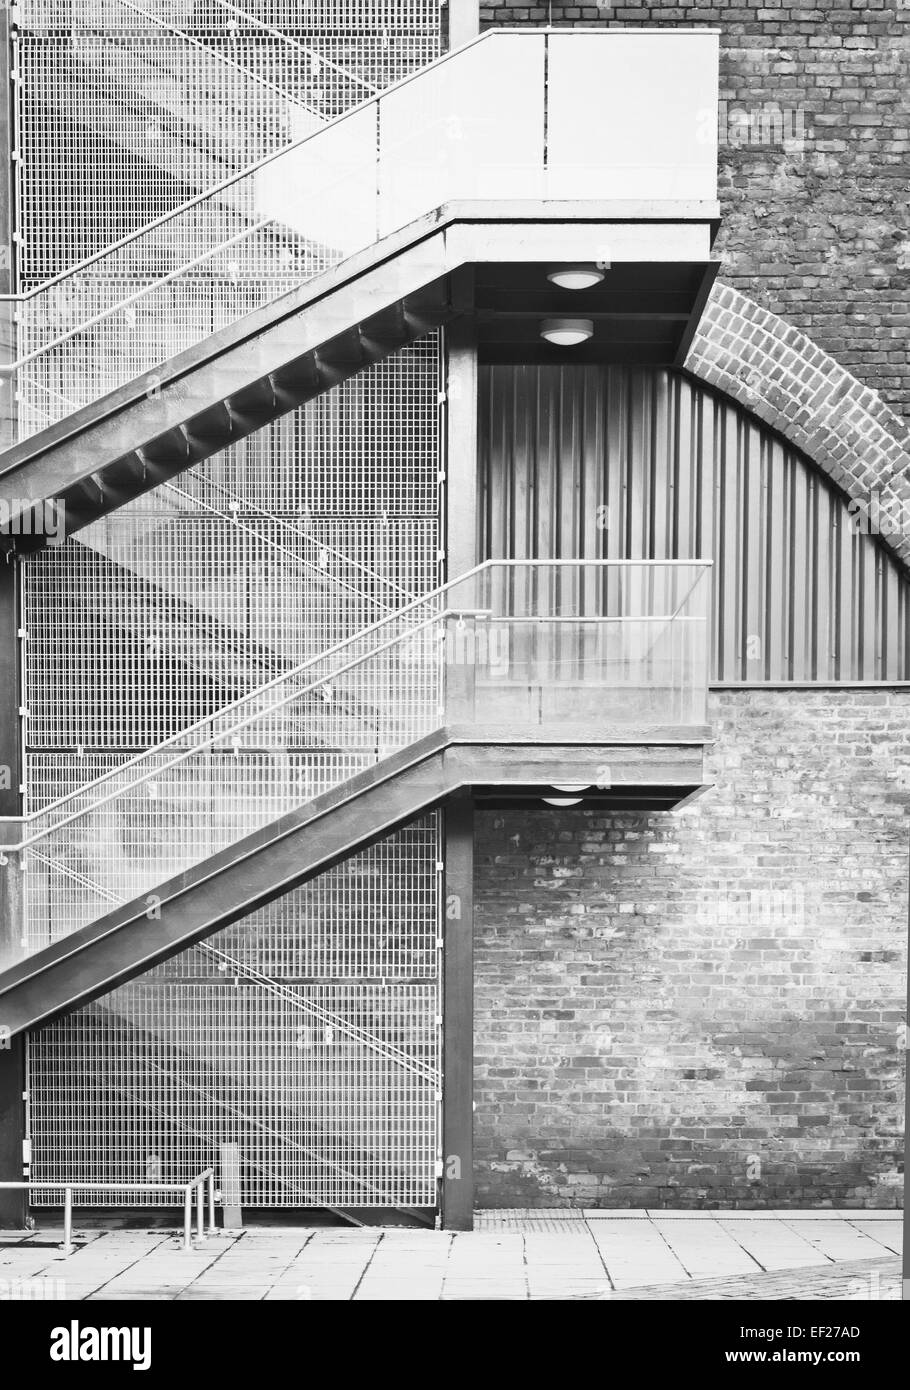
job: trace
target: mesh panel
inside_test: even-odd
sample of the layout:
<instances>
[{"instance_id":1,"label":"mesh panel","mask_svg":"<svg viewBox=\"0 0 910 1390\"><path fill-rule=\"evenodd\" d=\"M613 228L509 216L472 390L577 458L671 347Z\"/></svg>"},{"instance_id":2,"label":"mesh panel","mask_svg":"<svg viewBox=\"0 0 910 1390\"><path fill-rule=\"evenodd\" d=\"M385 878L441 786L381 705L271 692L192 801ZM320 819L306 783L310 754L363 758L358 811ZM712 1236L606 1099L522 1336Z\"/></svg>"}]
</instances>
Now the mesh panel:
<instances>
[{"instance_id":1,"label":"mesh panel","mask_svg":"<svg viewBox=\"0 0 910 1390\"><path fill-rule=\"evenodd\" d=\"M439 6L426 0L366 4L229 4L219 0L177 5L166 0L32 0L21 6L18 48L17 119L21 149L19 214L21 283L24 289L55 275L346 110L436 57L439 51Z\"/></svg>"},{"instance_id":2,"label":"mesh panel","mask_svg":"<svg viewBox=\"0 0 910 1390\"><path fill-rule=\"evenodd\" d=\"M97 1002L31 1036L30 1085L34 1176L41 1180L182 1181L208 1165L221 1172L221 1144L240 1146L243 1205L434 1205L438 1130L439 1042L438 956L436 950L438 825L430 816L281 901ZM93 1193L78 1198L84 1205L170 1205L166 1194ZM40 1194L45 1205L57 1205L55 1194ZM272 972L273 978L249 978L257 970Z\"/></svg>"},{"instance_id":3,"label":"mesh panel","mask_svg":"<svg viewBox=\"0 0 910 1390\"><path fill-rule=\"evenodd\" d=\"M222 1143L240 1147L244 1205L434 1205L439 1086L438 825L433 817L417 822L258 913L29 1039L30 1121L36 1179L178 1182L219 1161ZM40 809L432 588L439 581L438 340L433 334L24 565L27 644L29 810ZM276 0L26 0L19 10L20 276L23 289L42 282L424 64L439 53L437 0L317 4ZM254 229L241 192L187 211L20 308L19 349L28 353L133 294L113 358L109 340L88 329L18 378L23 436L313 274L335 257L323 247ZM188 777L173 773L63 838L60 860L38 847L25 857L26 949L35 950L248 829L251 815L269 818L357 769L363 721L316 708L290 726L267 723L265 743L214 753ZM179 314L155 279L202 256L181 282ZM167 1205L167 1196L93 1193L80 1203ZM414 681L400 704L405 722L427 694Z\"/></svg>"},{"instance_id":4,"label":"mesh panel","mask_svg":"<svg viewBox=\"0 0 910 1390\"><path fill-rule=\"evenodd\" d=\"M440 344L435 334L395 354L247 440L117 511L60 547L51 547L23 563L27 628L28 745L32 749L136 749L149 747L374 621L438 583L439 517L437 386ZM44 780L31 787L31 810L43 805Z\"/></svg>"}]
</instances>

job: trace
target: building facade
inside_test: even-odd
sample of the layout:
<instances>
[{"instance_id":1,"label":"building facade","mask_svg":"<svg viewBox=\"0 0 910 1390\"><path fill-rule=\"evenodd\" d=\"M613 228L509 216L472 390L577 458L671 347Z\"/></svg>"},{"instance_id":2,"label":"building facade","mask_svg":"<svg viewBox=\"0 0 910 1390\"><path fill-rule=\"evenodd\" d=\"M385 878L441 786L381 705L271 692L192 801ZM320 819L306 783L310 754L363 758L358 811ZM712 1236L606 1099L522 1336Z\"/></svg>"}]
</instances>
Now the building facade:
<instances>
[{"instance_id":1,"label":"building facade","mask_svg":"<svg viewBox=\"0 0 910 1390\"><path fill-rule=\"evenodd\" d=\"M85 1206L166 1208L171 1184L213 1166L226 1210L329 1208L345 1219L411 1219L469 1226L473 1207L895 1206L899 1204L910 754L910 433L907 428L907 9L488 6L393 0L28 0L3 15L8 85L3 429L3 783L0 1178L79 1184ZM21 1192L2 1197L7 1220L26 1216ZM32 1190L32 1207L60 1205L59 1189Z\"/></svg>"}]
</instances>

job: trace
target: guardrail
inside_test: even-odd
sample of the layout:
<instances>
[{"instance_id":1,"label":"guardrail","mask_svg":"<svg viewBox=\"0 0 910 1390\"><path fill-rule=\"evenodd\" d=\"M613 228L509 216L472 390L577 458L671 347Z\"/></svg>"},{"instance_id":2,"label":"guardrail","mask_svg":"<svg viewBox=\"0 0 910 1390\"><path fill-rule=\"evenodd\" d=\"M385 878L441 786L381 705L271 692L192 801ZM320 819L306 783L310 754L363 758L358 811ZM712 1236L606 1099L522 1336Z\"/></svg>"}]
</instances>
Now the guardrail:
<instances>
[{"instance_id":1,"label":"guardrail","mask_svg":"<svg viewBox=\"0 0 910 1390\"><path fill-rule=\"evenodd\" d=\"M214 1169L208 1168L186 1183L127 1182L109 1183L90 1181L66 1182L21 1180L0 1182L0 1190L45 1190L64 1191L64 1231L62 1249L65 1257L73 1253L72 1228L73 1194L79 1190L122 1192L175 1192L183 1194L183 1250L192 1250L193 1194L196 1194L197 1240L216 1233ZM204 1229L204 1206L206 1189L208 1201L208 1233Z\"/></svg>"},{"instance_id":2,"label":"guardrail","mask_svg":"<svg viewBox=\"0 0 910 1390\"><path fill-rule=\"evenodd\" d=\"M446 203L481 200L500 218L507 205L536 202L702 203L716 199L717 34L713 31L613 30L598 31L491 30L194 198L80 267L20 302L8 360L0 363L0 375L12 379L19 439L38 431L48 410L61 419L69 412L48 402L88 404Z\"/></svg>"}]
</instances>

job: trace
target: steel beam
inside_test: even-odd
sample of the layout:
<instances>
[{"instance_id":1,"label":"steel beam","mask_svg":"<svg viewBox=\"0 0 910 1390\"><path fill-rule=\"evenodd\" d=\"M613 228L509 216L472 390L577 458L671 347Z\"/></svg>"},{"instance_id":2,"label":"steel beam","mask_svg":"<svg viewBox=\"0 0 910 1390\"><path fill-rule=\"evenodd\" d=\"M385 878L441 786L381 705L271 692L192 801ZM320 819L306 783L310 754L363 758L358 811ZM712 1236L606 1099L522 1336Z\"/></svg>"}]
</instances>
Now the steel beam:
<instances>
[{"instance_id":1,"label":"steel beam","mask_svg":"<svg viewBox=\"0 0 910 1390\"><path fill-rule=\"evenodd\" d=\"M445 1230L470 1230L473 1226L473 947L474 811L471 793L460 792L447 803L444 811L445 869L444 951L443 960L443 1122L442 1223Z\"/></svg>"},{"instance_id":2,"label":"steel beam","mask_svg":"<svg viewBox=\"0 0 910 1390\"><path fill-rule=\"evenodd\" d=\"M25 1039L21 1036L10 1037L0 1031L0 1181L22 1181L24 1155L23 1146L25 1135L24 1127ZM0 1228L23 1228L28 1209L28 1192L0 1190ZM4 1028L0 1010L0 1030Z\"/></svg>"},{"instance_id":3,"label":"steel beam","mask_svg":"<svg viewBox=\"0 0 910 1390\"><path fill-rule=\"evenodd\" d=\"M0 458L0 499L9 511L8 534L0 539L7 548L32 549L46 541L24 533L27 517L50 497L66 502L67 534L159 484L332 385L316 365L355 330L382 352L389 344L382 331L390 312L401 308L411 338L448 321L455 310L448 290L463 268L495 262L514 264L594 258L608 230L616 255L651 261L699 261L708 251L703 209L691 208L641 224L611 222L621 211L614 204L494 203L450 203L242 319L8 450ZM232 412L232 402L246 400L262 386L262 412L253 419ZM357 370L357 360L334 366L331 376L338 379ZM130 468L138 456L154 461L154 470ZM116 478L120 489L107 491L107 481Z\"/></svg>"},{"instance_id":4,"label":"steel beam","mask_svg":"<svg viewBox=\"0 0 910 1390\"><path fill-rule=\"evenodd\" d=\"M10 6L1 6L0 11L0 294L15 294L17 287L15 224L15 164L11 157L14 137L13 90L11 79L12 50ZM0 378L0 450L9 447L16 439L15 377L3 374ZM0 362L15 361L17 356L17 339L13 301L0 301Z\"/></svg>"},{"instance_id":5,"label":"steel beam","mask_svg":"<svg viewBox=\"0 0 910 1390\"><path fill-rule=\"evenodd\" d=\"M0 973L0 1017L14 1033L35 1027L87 1003L218 930L258 910L459 792L479 787L542 795L565 778L594 784L606 766L619 796L623 786L640 788L647 797L659 790L664 801L674 786L681 800L701 781L702 749L598 746L496 744L456 740L450 730L441 729L166 882L154 887L155 912L150 914L148 892Z\"/></svg>"},{"instance_id":6,"label":"steel beam","mask_svg":"<svg viewBox=\"0 0 910 1390\"><path fill-rule=\"evenodd\" d=\"M472 569L479 560L478 549L479 518L477 497L478 487L478 456L477 353L475 328L471 314L474 293L472 267L467 267L457 276L453 276L452 305L456 317L445 333L446 397L445 466L446 476L446 570L450 581Z\"/></svg>"}]
</instances>

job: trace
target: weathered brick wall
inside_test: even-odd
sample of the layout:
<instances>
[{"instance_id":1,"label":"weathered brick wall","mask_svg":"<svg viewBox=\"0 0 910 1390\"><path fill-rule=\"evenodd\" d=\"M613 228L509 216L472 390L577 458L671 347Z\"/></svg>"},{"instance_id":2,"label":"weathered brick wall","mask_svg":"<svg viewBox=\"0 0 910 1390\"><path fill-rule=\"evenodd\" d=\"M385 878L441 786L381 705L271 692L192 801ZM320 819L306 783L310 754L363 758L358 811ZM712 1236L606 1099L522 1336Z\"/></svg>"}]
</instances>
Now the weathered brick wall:
<instances>
[{"instance_id":1,"label":"weathered brick wall","mask_svg":"<svg viewBox=\"0 0 910 1390\"><path fill-rule=\"evenodd\" d=\"M724 223L717 245L723 259L722 278L805 332L902 415L910 417L910 194L907 171L910 151L910 4L905 0L827 0L814 6L763 0L758 4L704 4L686 0L653 0L649 4L520 6L502 3L481 4L481 23L580 25L707 25L721 29L721 103L720 193Z\"/></svg>"},{"instance_id":2,"label":"weathered brick wall","mask_svg":"<svg viewBox=\"0 0 910 1390\"><path fill-rule=\"evenodd\" d=\"M888 523L887 541L905 563L910 563L910 427L886 405L877 391L863 384L799 330L731 287L716 282L685 361L685 370L739 402L808 455L847 496L870 508L874 503Z\"/></svg>"},{"instance_id":3,"label":"weathered brick wall","mask_svg":"<svg viewBox=\"0 0 910 1390\"><path fill-rule=\"evenodd\" d=\"M910 810L910 690L718 691L712 697L716 744L709 763L716 788L679 814L645 817L586 809L483 813L477 825L476 1133L479 1204L505 1206L893 1206L899 1203L898 1164L901 1148L901 1061Z\"/></svg>"}]
</instances>

